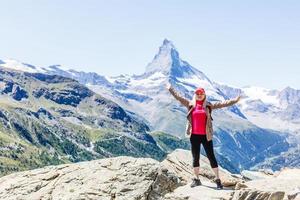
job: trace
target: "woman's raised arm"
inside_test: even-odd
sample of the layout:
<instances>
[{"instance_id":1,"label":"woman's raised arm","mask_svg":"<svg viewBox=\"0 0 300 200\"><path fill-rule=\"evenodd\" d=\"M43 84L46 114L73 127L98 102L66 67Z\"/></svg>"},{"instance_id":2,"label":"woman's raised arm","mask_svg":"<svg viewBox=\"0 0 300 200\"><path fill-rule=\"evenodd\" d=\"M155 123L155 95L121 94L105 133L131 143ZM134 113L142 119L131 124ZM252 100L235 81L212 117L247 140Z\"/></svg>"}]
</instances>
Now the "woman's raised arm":
<instances>
[{"instance_id":1,"label":"woman's raised arm","mask_svg":"<svg viewBox=\"0 0 300 200\"><path fill-rule=\"evenodd\" d=\"M189 108L189 100L188 100L180 95L179 93L175 91L173 87L172 88L171 84L167 84L167 88L172 95L173 95L176 100L177 100L183 105L188 108Z\"/></svg>"},{"instance_id":2,"label":"woman's raised arm","mask_svg":"<svg viewBox=\"0 0 300 200\"><path fill-rule=\"evenodd\" d=\"M211 103L211 107L212 109L216 109L226 107L231 106L238 102L240 100L241 96L239 94L239 96L233 99L226 100L224 101L220 101L215 103Z\"/></svg>"}]
</instances>

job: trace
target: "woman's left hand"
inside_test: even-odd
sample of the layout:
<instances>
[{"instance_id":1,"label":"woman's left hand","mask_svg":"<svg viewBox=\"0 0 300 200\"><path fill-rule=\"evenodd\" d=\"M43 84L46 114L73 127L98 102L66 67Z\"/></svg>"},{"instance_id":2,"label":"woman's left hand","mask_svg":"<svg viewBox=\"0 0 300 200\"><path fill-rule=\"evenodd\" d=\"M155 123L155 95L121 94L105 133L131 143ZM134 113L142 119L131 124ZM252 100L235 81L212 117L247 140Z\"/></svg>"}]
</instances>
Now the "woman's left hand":
<instances>
[{"instance_id":1,"label":"woman's left hand","mask_svg":"<svg viewBox=\"0 0 300 200\"><path fill-rule=\"evenodd\" d=\"M240 94L237 98L236 96L236 101L239 102L242 97L241 96Z\"/></svg>"}]
</instances>

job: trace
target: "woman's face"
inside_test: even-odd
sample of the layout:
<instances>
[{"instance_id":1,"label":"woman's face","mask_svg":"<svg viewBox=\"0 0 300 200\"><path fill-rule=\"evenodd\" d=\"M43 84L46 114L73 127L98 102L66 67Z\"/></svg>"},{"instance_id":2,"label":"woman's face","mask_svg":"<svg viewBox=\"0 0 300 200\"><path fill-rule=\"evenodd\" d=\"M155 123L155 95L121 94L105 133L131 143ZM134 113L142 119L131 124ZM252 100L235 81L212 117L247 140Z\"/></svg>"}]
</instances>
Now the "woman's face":
<instances>
[{"instance_id":1,"label":"woman's face","mask_svg":"<svg viewBox=\"0 0 300 200\"><path fill-rule=\"evenodd\" d=\"M196 100L200 100L200 101L204 100L205 96L205 94L201 93L196 93Z\"/></svg>"}]
</instances>

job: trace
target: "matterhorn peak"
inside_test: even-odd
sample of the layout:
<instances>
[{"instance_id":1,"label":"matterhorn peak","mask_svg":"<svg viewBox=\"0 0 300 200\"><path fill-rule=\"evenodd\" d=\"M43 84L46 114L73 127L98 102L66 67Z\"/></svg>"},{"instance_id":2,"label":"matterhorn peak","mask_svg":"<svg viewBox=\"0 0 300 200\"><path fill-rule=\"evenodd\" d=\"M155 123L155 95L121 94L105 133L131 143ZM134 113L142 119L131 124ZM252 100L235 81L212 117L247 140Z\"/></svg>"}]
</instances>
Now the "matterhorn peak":
<instances>
[{"instance_id":1,"label":"matterhorn peak","mask_svg":"<svg viewBox=\"0 0 300 200\"><path fill-rule=\"evenodd\" d=\"M164 39L163 42L162 46L159 48L163 49L167 49L171 50L172 49L176 50L176 49L173 43L171 43L173 42L167 39Z\"/></svg>"},{"instance_id":2,"label":"matterhorn peak","mask_svg":"<svg viewBox=\"0 0 300 200\"><path fill-rule=\"evenodd\" d=\"M163 43L159 48L159 49L158 53L154 56L153 60L147 65L146 69L146 73L149 72L158 71L169 72L174 60L179 60L179 55L175 47L171 41L167 39L165 39L164 38Z\"/></svg>"},{"instance_id":3,"label":"matterhorn peak","mask_svg":"<svg viewBox=\"0 0 300 200\"><path fill-rule=\"evenodd\" d=\"M167 76L175 78L191 78L195 76L196 76L201 79L205 79L209 82L210 82L206 76L200 71L195 68L194 68L187 62L181 59L177 50L174 45L170 40L164 38L163 43L159 48L158 52L154 57L152 61L148 64L146 68L145 75L152 74L156 72L159 72Z\"/></svg>"}]
</instances>

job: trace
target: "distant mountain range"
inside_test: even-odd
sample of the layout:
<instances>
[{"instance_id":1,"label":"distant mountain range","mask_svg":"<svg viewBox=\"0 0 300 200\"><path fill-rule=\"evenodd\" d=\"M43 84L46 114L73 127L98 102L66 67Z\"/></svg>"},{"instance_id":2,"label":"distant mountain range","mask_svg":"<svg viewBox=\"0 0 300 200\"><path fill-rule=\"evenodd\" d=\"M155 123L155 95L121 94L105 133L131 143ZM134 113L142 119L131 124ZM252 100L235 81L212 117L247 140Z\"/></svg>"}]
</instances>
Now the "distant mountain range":
<instances>
[{"instance_id":1,"label":"distant mountain range","mask_svg":"<svg viewBox=\"0 0 300 200\"><path fill-rule=\"evenodd\" d=\"M300 166L299 148L300 144L300 116L298 111L300 104L300 90L294 89L288 87L282 91L253 87L246 87L240 88L228 86L211 80L202 72L192 66L187 62L181 59L177 50L171 41L165 39L151 62L147 65L144 73L140 75L121 75L113 77L103 76L96 73L86 72L80 72L57 65L46 67L38 67L13 60L1 60L0 66L7 75L12 71L11 79L24 76L29 80L34 79L39 87L32 89L23 89L29 87L27 81L19 85L19 90L15 85L9 93L3 91L7 91L8 83L2 80L2 92L0 103L5 99L11 104L7 99L13 98L15 107L26 104L29 108L36 107L35 112L38 110L37 105L51 113L50 111L59 114L59 120L63 119L63 125L69 124L93 133L99 131L99 123L103 122L102 115L106 116L107 126L115 131L122 138L119 132L126 127L125 132L136 132L123 136L129 139L132 135L140 141L148 142L143 151L148 154L157 158L161 158L170 146L170 150L179 146L189 148L188 141L183 138L186 111L169 93L164 86L169 81L177 91L187 98L191 98L194 90L200 86L205 87L209 101L221 101L242 94L244 97L240 103L229 108L219 110L213 113L215 130L214 143L219 161L223 167L233 172L238 172L243 169L254 169L264 167L276 169L286 166ZM98 141L89 142L82 148L98 153L96 149L106 152L103 148L108 150L111 146L101 143L102 139L96 133ZM114 105L116 114L112 115L105 109L106 103L96 103L95 98ZM58 111L52 109L58 105L66 110L70 110L76 114L64 116ZM126 154L123 148L130 146L123 140L120 149L116 152ZM65 87L66 81L77 80L75 87ZM46 80L61 79L54 88ZM108 143L116 148L120 143ZM98 143L102 144L101 148L94 147ZM140 155L136 151L132 151L132 155ZM152 130L160 133L152 135ZM148 149L153 143L153 150ZM63 104L67 99L68 105ZM23 95L14 95L19 92ZM168 141L162 143L167 137ZM114 118L120 118L118 122ZM100 104L102 109L98 110ZM113 137L109 135L106 139ZM41 105L41 101L46 103ZM102 156L107 156L103 152ZM40 76L44 78L36 78Z\"/></svg>"}]
</instances>

